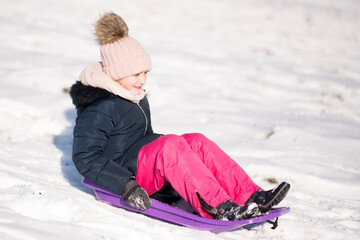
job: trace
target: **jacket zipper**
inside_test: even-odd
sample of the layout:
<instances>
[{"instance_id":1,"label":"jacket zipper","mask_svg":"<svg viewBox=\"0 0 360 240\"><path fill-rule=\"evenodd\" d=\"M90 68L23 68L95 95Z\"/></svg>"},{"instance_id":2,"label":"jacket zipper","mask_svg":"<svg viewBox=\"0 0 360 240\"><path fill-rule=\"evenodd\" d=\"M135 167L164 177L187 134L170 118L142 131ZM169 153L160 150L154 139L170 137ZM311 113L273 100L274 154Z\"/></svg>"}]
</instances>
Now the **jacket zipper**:
<instances>
[{"instance_id":1,"label":"jacket zipper","mask_svg":"<svg viewBox=\"0 0 360 240\"><path fill-rule=\"evenodd\" d=\"M146 124L144 134L145 137L147 131L148 125L148 120L146 116L145 112L142 107L141 107L139 103L137 103L138 106L142 112L145 118Z\"/></svg>"}]
</instances>

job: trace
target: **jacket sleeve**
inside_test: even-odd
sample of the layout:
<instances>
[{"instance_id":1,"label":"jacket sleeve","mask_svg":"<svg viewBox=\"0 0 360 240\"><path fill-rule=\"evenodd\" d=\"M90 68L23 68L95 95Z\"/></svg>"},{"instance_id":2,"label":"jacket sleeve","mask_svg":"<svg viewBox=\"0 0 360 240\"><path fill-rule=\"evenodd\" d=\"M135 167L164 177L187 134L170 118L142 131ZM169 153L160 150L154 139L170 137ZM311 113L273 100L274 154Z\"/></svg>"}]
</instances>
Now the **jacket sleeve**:
<instances>
[{"instance_id":1,"label":"jacket sleeve","mask_svg":"<svg viewBox=\"0 0 360 240\"><path fill-rule=\"evenodd\" d=\"M111 115L111 111L108 106L104 108L100 106L94 107L90 106L78 116L74 130L73 151L72 159L75 165L78 170L84 177L109 190L117 194L121 194L125 185L133 173L117 164L104 156L103 153L107 145L109 137L114 128L115 118Z\"/></svg>"}]
</instances>

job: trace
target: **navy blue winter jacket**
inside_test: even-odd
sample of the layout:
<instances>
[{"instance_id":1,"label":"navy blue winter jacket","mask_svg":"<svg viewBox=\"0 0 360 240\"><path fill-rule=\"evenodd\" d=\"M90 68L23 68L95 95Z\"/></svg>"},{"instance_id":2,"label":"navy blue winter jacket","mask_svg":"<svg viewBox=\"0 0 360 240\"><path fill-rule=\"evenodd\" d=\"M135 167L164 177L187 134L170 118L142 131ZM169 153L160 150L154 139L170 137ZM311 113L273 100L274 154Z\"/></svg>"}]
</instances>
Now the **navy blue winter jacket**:
<instances>
[{"instance_id":1,"label":"navy blue winter jacket","mask_svg":"<svg viewBox=\"0 0 360 240\"><path fill-rule=\"evenodd\" d=\"M99 185L117 194L121 194L125 185L131 176L136 176L137 156L140 148L161 136L153 133L151 125L149 104L146 97L137 104L131 102L102 89L84 85L77 81L71 88L70 93L74 104L77 110L77 115L76 124L74 128L73 153L72 157L74 163L80 174Z\"/></svg>"}]
</instances>

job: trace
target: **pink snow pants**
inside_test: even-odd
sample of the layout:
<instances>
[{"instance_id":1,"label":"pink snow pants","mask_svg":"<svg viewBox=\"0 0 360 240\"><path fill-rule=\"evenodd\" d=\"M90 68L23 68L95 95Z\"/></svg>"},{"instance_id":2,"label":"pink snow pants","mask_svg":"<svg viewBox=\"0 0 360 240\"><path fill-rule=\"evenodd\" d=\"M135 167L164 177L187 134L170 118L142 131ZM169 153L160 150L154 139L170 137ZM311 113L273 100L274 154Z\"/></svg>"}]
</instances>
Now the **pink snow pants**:
<instances>
[{"instance_id":1,"label":"pink snow pants","mask_svg":"<svg viewBox=\"0 0 360 240\"><path fill-rule=\"evenodd\" d=\"M230 199L239 204L243 204L256 190L260 189L239 165L225 153L214 143L201 134L193 133L180 136L174 135L165 135L146 145L141 148L138 155L137 172L136 182L142 187L151 195L160 190L165 184L170 183L177 193L197 212L204 217L212 218L212 216L206 213L201 207L197 192L205 202L214 207Z\"/></svg>"}]
</instances>

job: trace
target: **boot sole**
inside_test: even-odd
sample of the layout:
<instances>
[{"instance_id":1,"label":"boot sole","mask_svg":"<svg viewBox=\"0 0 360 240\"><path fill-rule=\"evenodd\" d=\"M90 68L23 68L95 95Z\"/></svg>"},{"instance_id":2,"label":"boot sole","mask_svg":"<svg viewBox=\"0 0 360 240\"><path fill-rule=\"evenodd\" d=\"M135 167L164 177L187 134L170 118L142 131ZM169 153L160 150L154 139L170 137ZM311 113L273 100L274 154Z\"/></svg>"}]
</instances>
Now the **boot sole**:
<instances>
[{"instance_id":1,"label":"boot sole","mask_svg":"<svg viewBox=\"0 0 360 240\"><path fill-rule=\"evenodd\" d=\"M272 208L274 206L278 204L284 199L288 192L290 188L290 184L286 183L284 183L283 186L280 186L280 190L278 190L278 192L272 200L273 201L271 201L265 205L259 206L259 208L262 213L266 212Z\"/></svg>"}]
</instances>

